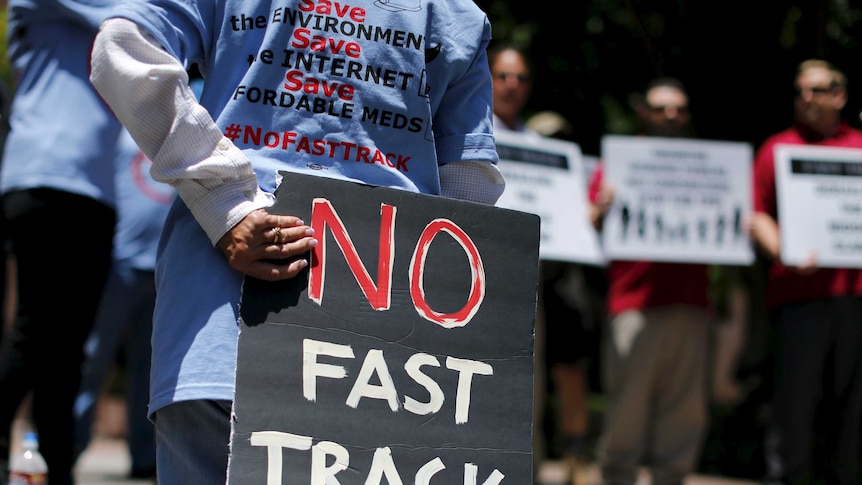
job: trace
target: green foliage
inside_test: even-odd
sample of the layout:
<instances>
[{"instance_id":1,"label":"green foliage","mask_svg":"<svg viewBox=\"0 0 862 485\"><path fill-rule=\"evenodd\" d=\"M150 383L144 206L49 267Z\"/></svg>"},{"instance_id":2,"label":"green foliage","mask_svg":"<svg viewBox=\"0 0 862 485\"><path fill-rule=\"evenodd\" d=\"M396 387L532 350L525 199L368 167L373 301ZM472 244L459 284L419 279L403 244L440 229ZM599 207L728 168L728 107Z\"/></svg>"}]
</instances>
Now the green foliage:
<instances>
[{"instance_id":1,"label":"green foliage","mask_svg":"<svg viewBox=\"0 0 862 485\"><path fill-rule=\"evenodd\" d=\"M10 88L13 87L13 80L10 63L7 54L7 40L6 36L7 20L7 8L0 8L0 79L7 84Z\"/></svg>"},{"instance_id":2,"label":"green foliage","mask_svg":"<svg viewBox=\"0 0 862 485\"><path fill-rule=\"evenodd\" d=\"M556 110L575 125L576 139L586 154L597 154L600 137L609 133L628 133L633 125L628 99L656 76L674 76L682 80L690 92L693 120L702 138L744 141L757 145L767 136L790 125L792 113L792 78L796 65L805 58L818 57L832 61L849 76L851 92L845 114L850 123L859 126L862 107L862 82L862 65L858 61L858 50L862 37L862 3L843 0L790 0L780 3L727 0L721 3L668 0L588 0L568 4L566 14L552 8L539 8L537 3L511 0L475 0L491 19L494 40L514 43L527 49L536 68L534 89L525 112Z\"/></svg>"}]
</instances>

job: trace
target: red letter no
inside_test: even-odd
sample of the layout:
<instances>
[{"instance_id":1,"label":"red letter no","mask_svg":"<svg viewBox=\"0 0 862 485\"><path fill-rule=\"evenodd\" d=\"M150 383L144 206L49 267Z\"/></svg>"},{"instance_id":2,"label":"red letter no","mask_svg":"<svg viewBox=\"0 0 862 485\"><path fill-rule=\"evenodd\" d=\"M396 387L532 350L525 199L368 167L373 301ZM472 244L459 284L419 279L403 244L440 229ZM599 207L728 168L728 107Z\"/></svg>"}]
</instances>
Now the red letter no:
<instances>
[{"instance_id":1,"label":"red letter no","mask_svg":"<svg viewBox=\"0 0 862 485\"><path fill-rule=\"evenodd\" d=\"M313 199L311 226L318 236L319 244L313 249L308 292L309 298L321 305L323 295L326 257L325 240L325 230L328 225L338 245L345 257L349 267L364 294L373 308L380 311L389 309L391 301L391 292L392 266L394 255L394 241L395 207L384 204L381 205L381 215L377 279L376 286L360 259L355 247L341 221L328 200L320 198Z\"/></svg>"},{"instance_id":2,"label":"red letter no","mask_svg":"<svg viewBox=\"0 0 862 485\"><path fill-rule=\"evenodd\" d=\"M410 292L415 308L421 316L446 328L460 327L466 325L472 318L478 310L484 298L485 290L485 275L482 261L477 248L468 235L459 227L451 221L446 219L436 219L426 226L417 243L410 265ZM439 313L432 310L425 299L424 286L424 268L427 249L439 232L445 232L451 235L461 246L465 251L469 260L472 280L470 294L464 307L457 312L446 314Z\"/></svg>"},{"instance_id":3,"label":"red letter no","mask_svg":"<svg viewBox=\"0 0 862 485\"><path fill-rule=\"evenodd\" d=\"M477 248L468 235L452 221L445 219L436 219L427 225L417 242L410 264L409 273L410 294L417 313L424 318L447 328L460 327L466 325L476 313L484 298L486 282L483 264ZM319 244L313 249L308 290L309 298L318 304L322 303L325 275L326 258L325 231L329 227L351 271L372 308L382 311L390 308L392 272L394 256L394 233L396 207L381 204L381 218L378 251L377 285L372 279L361 260L342 222L327 199L318 198L313 200L311 227L318 236ZM457 312L446 314L433 311L425 298L424 285L424 269L428 248L439 232L446 232L455 239L466 252L471 270L471 285L470 294L464 307Z\"/></svg>"}]
</instances>

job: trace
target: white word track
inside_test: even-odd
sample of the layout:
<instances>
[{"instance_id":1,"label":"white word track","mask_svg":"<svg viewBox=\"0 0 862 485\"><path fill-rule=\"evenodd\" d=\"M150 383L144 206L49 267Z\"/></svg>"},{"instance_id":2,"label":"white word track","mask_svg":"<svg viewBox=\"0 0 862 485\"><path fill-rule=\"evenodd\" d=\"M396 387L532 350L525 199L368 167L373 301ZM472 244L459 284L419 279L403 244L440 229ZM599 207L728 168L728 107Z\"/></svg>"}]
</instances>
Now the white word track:
<instances>
[{"instance_id":1,"label":"white word track","mask_svg":"<svg viewBox=\"0 0 862 485\"><path fill-rule=\"evenodd\" d=\"M252 446L267 447L267 468L266 485L282 485L282 454L284 450L310 451L311 485L333 485L340 484L335 475L348 468L350 461L349 451L337 443L329 441L321 441L314 443L313 437L273 431L260 431L251 433L250 442ZM381 485L385 477L387 485L403 485L403 481L394 461L389 447L382 447L375 450L372 462L364 485ZM417 469L413 483L417 485L431 485L434 475L445 469L445 465L438 456ZM478 485L478 467L471 463L464 463L464 485ZM495 468L481 485L499 485L506 476Z\"/></svg>"},{"instance_id":2,"label":"white word track","mask_svg":"<svg viewBox=\"0 0 862 485\"><path fill-rule=\"evenodd\" d=\"M345 402L350 407L357 408L362 397L387 401L391 411L396 412L401 408L396 388L382 350L370 349L367 353ZM343 359L355 359L352 346L309 339L304 339L303 344L302 378L303 386L303 395L308 401L317 402L317 378L342 379L348 377L347 369L341 365L320 362L317 357L322 356ZM409 396L404 396L403 407L406 411L419 415L433 414L440 410L445 400L444 392L434 379L421 371L423 366L440 367L441 365L437 358L429 354L420 352L409 357L403 367L407 375L428 392L429 398L427 402L421 402ZM445 362L446 368L458 373L458 382L455 397L455 424L464 424L468 423L473 376L478 375L488 376L493 375L493 366L483 362L447 356ZM371 384L374 377L379 381L379 385Z\"/></svg>"}]
</instances>

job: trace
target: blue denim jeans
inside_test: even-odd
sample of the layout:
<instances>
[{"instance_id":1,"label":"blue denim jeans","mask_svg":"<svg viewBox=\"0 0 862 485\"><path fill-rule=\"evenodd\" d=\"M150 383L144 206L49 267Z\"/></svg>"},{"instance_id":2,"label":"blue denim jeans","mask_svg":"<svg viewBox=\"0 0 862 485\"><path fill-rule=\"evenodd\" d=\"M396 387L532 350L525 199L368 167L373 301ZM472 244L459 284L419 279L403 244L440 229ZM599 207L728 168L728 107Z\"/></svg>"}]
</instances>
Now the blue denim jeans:
<instances>
[{"instance_id":1,"label":"blue denim jeans","mask_svg":"<svg viewBox=\"0 0 862 485\"><path fill-rule=\"evenodd\" d=\"M39 435L40 451L51 469L51 485L73 484L74 452L72 445L75 425L72 410L81 378L80 371L84 356L84 345L93 322L110 267L115 218L114 210L100 201L85 196L43 188L10 192L3 195L3 204L9 236L16 261L17 312L12 327L5 333L0 354L0 473L0 483L5 483L12 425L19 408L28 392L32 391L32 418ZM43 232L47 220L53 233L67 235L62 244L62 259L56 259L58 243Z\"/></svg>"},{"instance_id":2,"label":"blue denim jeans","mask_svg":"<svg viewBox=\"0 0 862 485\"><path fill-rule=\"evenodd\" d=\"M163 485L213 485L226 483L231 425L230 417L232 404L230 401L195 400L177 402L157 410L154 416L157 438L157 462L158 484Z\"/></svg>"},{"instance_id":3,"label":"blue denim jeans","mask_svg":"<svg viewBox=\"0 0 862 485\"><path fill-rule=\"evenodd\" d=\"M153 425L147 417L151 348L152 318L155 301L154 271L137 269L122 261L114 261L95 322L85 346L86 359L82 368L82 382L75 404L76 430L75 444L77 453L82 453L87 447L91 439L93 422L99 396L103 388L103 384L115 364L118 349L122 349L125 360L126 375L127 437L133 473L145 473L155 469L155 433Z\"/></svg>"}]
</instances>

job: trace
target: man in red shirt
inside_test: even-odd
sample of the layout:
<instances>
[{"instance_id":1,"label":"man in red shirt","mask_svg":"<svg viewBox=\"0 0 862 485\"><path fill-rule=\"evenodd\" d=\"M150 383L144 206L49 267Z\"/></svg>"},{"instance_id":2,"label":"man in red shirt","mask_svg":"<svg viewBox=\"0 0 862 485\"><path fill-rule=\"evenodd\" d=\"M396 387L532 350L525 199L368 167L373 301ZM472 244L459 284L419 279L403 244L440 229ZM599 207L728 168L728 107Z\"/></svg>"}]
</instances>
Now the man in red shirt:
<instances>
[{"instance_id":1,"label":"man in red shirt","mask_svg":"<svg viewBox=\"0 0 862 485\"><path fill-rule=\"evenodd\" d=\"M765 302L773 324L776 338L775 358L776 366L772 411L766 441L768 483L818 483L859 484L860 430L862 423L862 298L862 277L859 270L846 268L818 268L816 254L812 250L806 262L799 267L786 267L779 259L781 243L778 226L774 149L777 144L791 144L862 148L862 132L848 126L840 114L847 101L846 77L830 63L818 59L800 63L795 81L795 122L793 126L768 138L756 153L754 172L754 212L747 229L760 252L770 263ZM834 452L826 472L835 476L813 478L812 461L815 416L821 409L830 429L820 435L835 438L828 448Z\"/></svg>"},{"instance_id":2,"label":"man in red shirt","mask_svg":"<svg viewBox=\"0 0 862 485\"><path fill-rule=\"evenodd\" d=\"M685 476L695 470L707 429L708 332L712 318L709 311L707 265L642 261L610 261L607 274L609 325L604 344L602 365L604 388L608 399L603 430L597 452L604 484L636 484L640 467L648 467L654 485L682 484ZM644 98L636 107L646 136L693 137L688 95L677 79L659 78L647 87ZM602 181L601 165L590 183L591 218L598 230L613 198L613 189Z\"/></svg>"}]
</instances>

